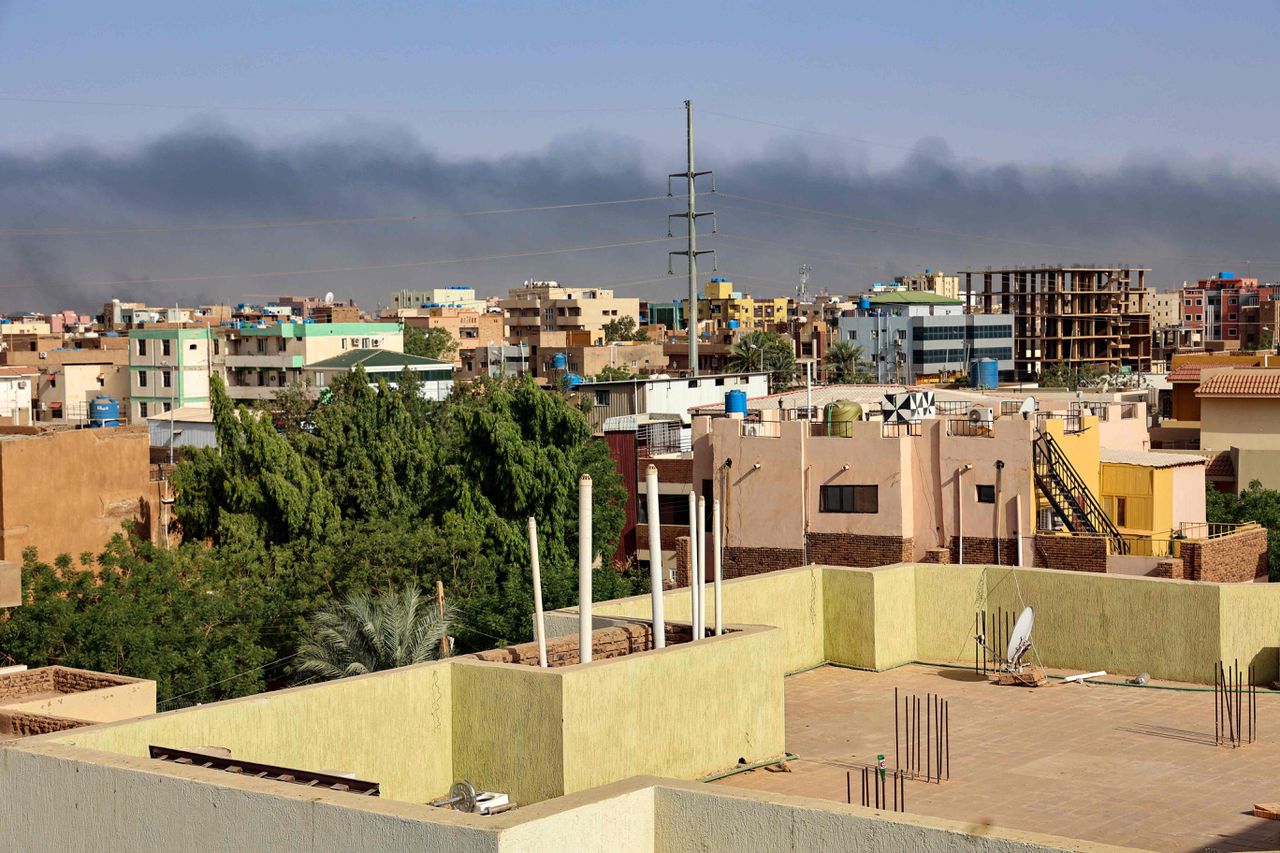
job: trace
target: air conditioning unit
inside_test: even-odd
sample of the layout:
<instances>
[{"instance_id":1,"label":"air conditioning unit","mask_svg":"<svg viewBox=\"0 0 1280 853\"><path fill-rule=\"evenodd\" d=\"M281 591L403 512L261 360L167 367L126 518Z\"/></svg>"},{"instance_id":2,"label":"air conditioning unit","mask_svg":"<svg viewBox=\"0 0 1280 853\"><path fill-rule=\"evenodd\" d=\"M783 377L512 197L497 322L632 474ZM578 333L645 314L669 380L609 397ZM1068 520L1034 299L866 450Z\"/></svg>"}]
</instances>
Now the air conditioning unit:
<instances>
[{"instance_id":1,"label":"air conditioning unit","mask_svg":"<svg viewBox=\"0 0 1280 853\"><path fill-rule=\"evenodd\" d=\"M47 359L48 356L47 352L39 352L38 357L40 359Z\"/></svg>"},{"instance_id":2,"label":"air conditioning unit","mask_svg":"<svg viewBox=\"0 0 1280 853\"><path fill-rule=\"evenodd\" d=\"M25 390L27 387L27 381L23 380L18 380L17 386L19 390Z\"/></svg>"},{"instance_id":3,"label":"air conditioning unit","mask_svg":"<svg viewBox=\"0 0 1280 853\"><path fill-rule=\"evenodd\" d=\"M974 406L968 411L968 420L972 423L990 423L994 421L995 417L995 410L991 407Z\"/></svg>"}]
</instances>

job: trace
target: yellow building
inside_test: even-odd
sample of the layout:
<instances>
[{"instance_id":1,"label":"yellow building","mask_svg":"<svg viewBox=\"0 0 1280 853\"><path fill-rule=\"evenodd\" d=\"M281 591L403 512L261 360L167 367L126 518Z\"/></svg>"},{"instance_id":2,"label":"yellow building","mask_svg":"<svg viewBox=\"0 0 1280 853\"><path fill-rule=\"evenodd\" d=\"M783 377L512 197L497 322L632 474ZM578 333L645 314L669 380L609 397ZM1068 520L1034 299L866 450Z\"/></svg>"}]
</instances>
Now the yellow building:
<instances>
[{"instance_id":1,"label":"yellow building","mask_svg":"<svg viewBox=\"0 0 1280 853\"><path fill-rule=\"evenodd\" d=\"M1206 519L1204 480L1207 460L1202 456L1146 451L1104 449L1100 453L1101 474L1100 496L1107 514L1124 535L1149 542L1158 549L1158 543L1171 540L1174 534L1189 529L1193 536ZM1144 551L1131 539L1131 553Z\"/></svg>"},{"instance_id":2,"label":"yellow building","mask_svg":"<svg viewBox=\"0 0 1280 853\"><path fill-rule=\"evenodd\" d=\"M788 299L784 297L758 299L734 290L732 281L724 278L713 278L705 285L703 297L698 302L698 322L711 322L715 330L728 328L736 321L738 330L749 331L765 328L774 324L786 322L789 318ZM689 311L688 300L682 302L687 317Z\"/></svg>"}]
</instances>

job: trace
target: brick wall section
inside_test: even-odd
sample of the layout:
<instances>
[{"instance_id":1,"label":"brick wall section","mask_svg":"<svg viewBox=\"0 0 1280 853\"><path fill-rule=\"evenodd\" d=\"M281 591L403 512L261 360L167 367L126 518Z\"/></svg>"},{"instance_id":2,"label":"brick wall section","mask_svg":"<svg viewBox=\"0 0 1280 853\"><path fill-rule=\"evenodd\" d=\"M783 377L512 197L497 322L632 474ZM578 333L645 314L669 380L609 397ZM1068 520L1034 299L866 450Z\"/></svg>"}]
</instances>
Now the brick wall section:
<instances>
[{"instance_id":1,"label":"brick wall section","mask_svg":"<svg viewBox=\"0 0 1280 853\"><path fill-rule=\"evenodd\" d=\"M23 737L71 729L94 724L90 722L67 718L16 711L0 711L0 734L15 737Z\"/></svg>"},{"instance_id":2,"label":"brick wall section","mask_svg":"<svg viewBox=\"0 0 1280 853\"><path fill-rule=\"evenodd\" d=\"M913 540L909 537L881 536L811 532L808 536L808 554L810 562L823 565L836 565L858 567L871 567L911 561L913 552Z\"/></svg>"},{"instance_id":3,"label":"brick wall section","mask_svg":"<svg viewBox=\"0 0 1280 853\"><path fill-rule=\"evenodd\" d=\"M646 475L648 464L654 464L657 469L660 484L693 484L693 458L681 458L647 457L641 456L638 463L639 480L643 481Z\"/></svg>"},{"instance_id":4,"label":"brick wall section","mask_svg":"<svg viewBox=\"0 0 1280 853\"><path fill-rule=\"evenodd\" d=\"M949 548L933 548L926 551L921 561L922 563L937 564L951 564L951 553Z\"/></svg>"},{"instance_id":5,"label":"brick wall section","mask_svg":"<svg viewBox=\"0 0 1280 853\"><path fill-rule=\"evenodd\" d=\"M682 536L687 539L689 531L688 527L684 525L661 525L661 543L664 551L672 550L677 539ZM639 524L636 528L636 549L649 550L649 530L647 524Z\"/></svg>"},{"instance_id":6,"label":"brick wall section","mask_svg":"<svg viewBox=\"0 0 1280 853\"><path fill-rule=\"evenodd\" d=\"M652 625L635 623L626 625L595 630L592 635L592 660L613 658L654 649ZM538 648L535 641L503 648L485 651L469 656L480 660L534 666L539 666ZM577 634L547 639L548 666L552 668L577 664L579 659ZM666 623L665 628L666 642L668 646L689 642L692 636L690 625Z\"/></svg>"},{"instance_id":7,"label":"brick wall section","mask_svg":"<svg viewBox=\"0 0 1280 853\"><path fill-rule=\"evenodd\" d=\"M686 587L690 585L690 580L692 573L693 553L689 535L674 538L673 547L675 551L676 561L674 572L674 581L669 586L664 582L666 588ZM664 538L664 550L666 546Z\"/></svg>"},{"instance_id":8,"label":"brick wall section","mask_svg":"<svg viewBox=\"0 0 1280 853\"><path fill-rule=\"evenodd\" d=\"M30 670L0 677L0 699L6 699L24 696L32 693L53 691L55 689L53 671L48 668Z\"/></svg>"},{"instance_id":9,"label":"brick wall section","mask_svg":"<svg viewBox=\"0 0 1280 853\"><path fill-rule=\"evenodd\" d=\"M74 693L112 687L117 687L130 682L106 674L89 671L57 667L53 671L53 681L55 689L63 693Z\"/></svg>"},{"instance_id":10,"label":"brick wall section","mask_svg":"<svg viewBox=\"0 0 1280 853\"><path fill-rule=\"evenodd\" d=\"M1217 582L1251 582L1258 576L1267 574L1267 531L1263 528L1253 528L1214 539L1200 540L1185 540L1180 543L1180 555L1185 568L1185 576L1190 579Z\"/></svg>"},{"instance_id":11,"label":"brick wall section","mask_svg":"<svg viewBox=\"0 0 1280 853\"><path fill-rule=\"evenodd\" d=\"M1170 558L1157 561L1156 568L1147 576L1172 579L1185 579L1186 575L1183 561L1178 558Z\"/></svg>"},{"instance_id":12,"label":"brick wall section","mask_svg":"<svg viewBox=\"0 0 1280 853\"><path fill-rule=\"evenodd\" d=\"M57 666L41 668L0 676L0 699L20 698L29 694L54 692L75 693L134 683L130 680L102 673Z\"/></svg>"},{"instance_id":13,"label":"brick wall section","mask_svg":"<svg viewBox=\"0 0 1280 853\"><path fill-rule=\"evenodd\" d=\"M992 537L984 537L964 536L964 564L1017 565L1017 538L1000 538L1000 560L996 561L996 539ZM947 563L960 564L959 551L959 537L951 537Z\"/></svg>"},{"instance_id":14,"label":"brick wall section","mask_svg":"<svg viewBox=\"0 0 1280 853\"><path fill-rule=\"evenodd\" d=\"M759 574L772 571L796 567L803 564L803 554L802 549L737 547L724 547L722 554L722 576L727 579Z\"/></svg>"},{"instance_id":15,"label":"brick wall section","mask_svg":"<svg viewBox=\"0 0 1280 853\"><path fill-rule=\"evenodd\" d=\"M1075 536L1047 534L1036 534L1034 538L1035 565L1043 567L1064 570L1103 573L1107 572L1107 550L1105 538L1098 536ZM968 560L968 542L966 538L966 560Z\"/></svg>"}]
</instances>

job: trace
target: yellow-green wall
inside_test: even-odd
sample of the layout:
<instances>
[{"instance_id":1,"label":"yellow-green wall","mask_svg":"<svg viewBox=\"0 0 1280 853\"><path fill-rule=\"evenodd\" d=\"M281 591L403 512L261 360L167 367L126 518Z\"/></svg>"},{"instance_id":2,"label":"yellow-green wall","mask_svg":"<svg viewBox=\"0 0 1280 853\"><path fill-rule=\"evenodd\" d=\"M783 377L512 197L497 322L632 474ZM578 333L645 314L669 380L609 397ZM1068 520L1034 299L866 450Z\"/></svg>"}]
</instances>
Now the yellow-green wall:
<instances>
[{"instance_id":1,"label":"yellow-green wall","mask_svg":"<svg viewBox=\"0 0 1280 853\"><path fill-rule=\"evenodd\" d=\"M783 635L777 628L751 628L726 636L672 647L659 652L563 669L565 791L574 792L638 774L660 774L682 778L698 778L732 767L741 757L752 763L785 753Z\"/></svg>"},{"instance_id":2,"label":"yellow-green wall","mask_svg":"<svg viewBox=\"0 0 1280 853\"><path fill-rule=\"evenodd\" d=\"M420 802L445 793L455 779L452 755L453 725L451 664L433 663L174 711L137 720L73 730L50 740L89 748L146 758L151 744L177 748L216 746L229 748L233 755L250 761L317 770L352 772L359 778L381 783L383 797Z\"/></svg>"}]
</instances>

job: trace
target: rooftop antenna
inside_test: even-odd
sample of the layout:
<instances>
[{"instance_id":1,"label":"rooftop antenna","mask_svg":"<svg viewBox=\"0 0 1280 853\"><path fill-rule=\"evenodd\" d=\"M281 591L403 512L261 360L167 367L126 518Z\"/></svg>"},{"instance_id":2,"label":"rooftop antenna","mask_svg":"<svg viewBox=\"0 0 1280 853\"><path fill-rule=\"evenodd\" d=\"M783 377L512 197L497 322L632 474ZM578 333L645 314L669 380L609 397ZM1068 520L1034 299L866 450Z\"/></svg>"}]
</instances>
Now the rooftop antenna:
<instances>
[{"instance_id":1,"label":"rooftop antenna","mask_svg":"<svg viewBox=\"0 0 1280 853\"><path fill-rule=\"evenodd\" d=\"M1034 623L1034 610L1028 606L1023 608L1010 630L1007 613L1002 621L999 615L988 625L987 620L988 613L984 610L977 621L982 624L981 632L990 631L998 644L1002 636L1007 638L1003 652L988 645L986 634L980 633L974 638L979 646L1002 665L996 674L998 684L1038 687L1048 683L1047 675L1041 666L1024 663L1024 658L1032 646L1032 634Z\"/></svg>"},{"instance_id":2,"label":"rooftop antenna","mask_svg":"<svg viewBox=\"0 0 1280 853\"><path fill-rule=\"evenodd\" d=\"M1036 412L1037 408L1037 402L1034 396L1028 396L1023 402L1019 408L1019 412L1026 421L1030 416Z\"/></svg>"}]
</instances>

